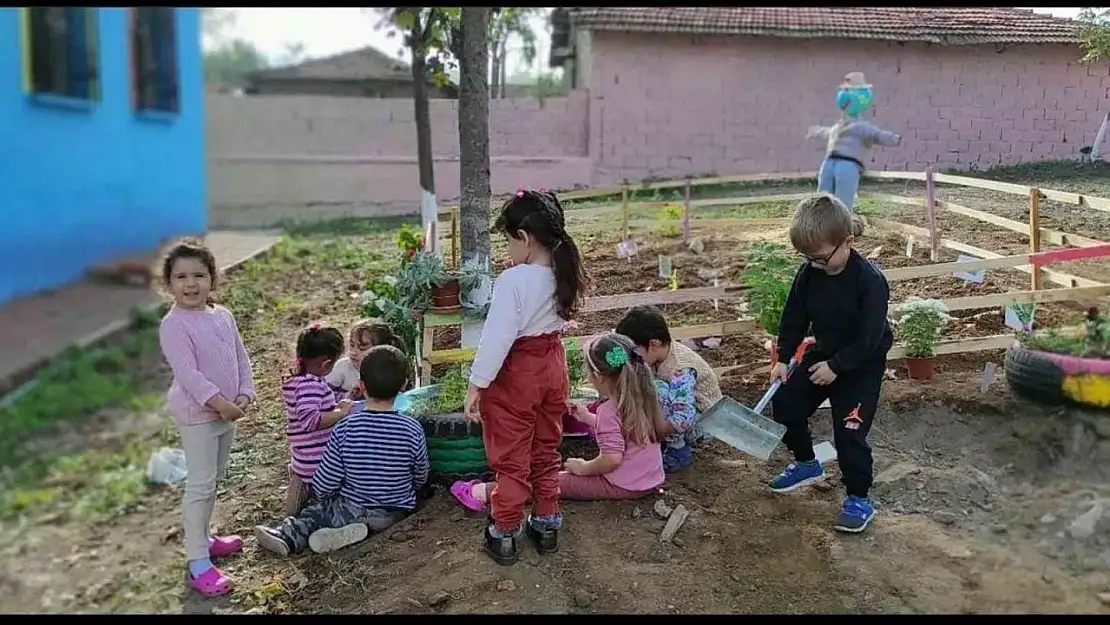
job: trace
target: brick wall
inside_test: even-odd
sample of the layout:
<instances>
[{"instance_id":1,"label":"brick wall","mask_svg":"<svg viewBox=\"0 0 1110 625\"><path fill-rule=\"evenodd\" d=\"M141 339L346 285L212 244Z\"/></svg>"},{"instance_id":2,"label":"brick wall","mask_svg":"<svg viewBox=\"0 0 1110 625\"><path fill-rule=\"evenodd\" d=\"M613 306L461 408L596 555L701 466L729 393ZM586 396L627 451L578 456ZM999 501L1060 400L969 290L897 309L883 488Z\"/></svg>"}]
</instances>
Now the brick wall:
<instances>
[{"instance_id":1,"label":"brick wall","mask_svg":"<svg viewBox=\"0 0 1110 625\"><path fill-rule=\"evenodd\" d=\"M1064 45L1019 46L999 51L993 46L960 46L734 37L659 36L601 32L594 35L590 84L590 129L595 183L717 172L721 174L810 171L818 168L825 142L805 137L809 125L835 122L835 88L847 71L863 71L875 90L874 122L905 135L903 147L873 149L871 166L884 169L921 170L927 165L986 168L997 165L1078 156L1080 147L1090 145L1106 111L1110 79L1106 65L1091 69L1078 65L1079 49Z\"/></svg>"},{"instance_id":2,"label":"brick wall","mask_svg":"<svg viewBox=\"0 0 1110 625\"><path fill-rule=\"evenodd\" d=\"M905 136L902 147L873 149L870 166L881 169L922 170L928 165L983 169L998 165L1078 156L1080 148L1090 144L1107 109L1110 69L1078 66L1078 49L1067 46L978 47L733 37L701 37L595 33L588 90L549 100L512 99L491 101L491 172L494 192L507 192L520 186L567 188L649 178L708 174L816 171L823 154L823 141L804 137L809 126L835 122L834 89L847 71L863 71L875 88L874 122ZM249 98L209 95L207 108L210 195L213 226L272 224L276 219L415 212L419 199L412 103L406 100L279 96ZM458 196L457 100L431 102L437 192L442 201Z\"/></svg>"}]
</instances>

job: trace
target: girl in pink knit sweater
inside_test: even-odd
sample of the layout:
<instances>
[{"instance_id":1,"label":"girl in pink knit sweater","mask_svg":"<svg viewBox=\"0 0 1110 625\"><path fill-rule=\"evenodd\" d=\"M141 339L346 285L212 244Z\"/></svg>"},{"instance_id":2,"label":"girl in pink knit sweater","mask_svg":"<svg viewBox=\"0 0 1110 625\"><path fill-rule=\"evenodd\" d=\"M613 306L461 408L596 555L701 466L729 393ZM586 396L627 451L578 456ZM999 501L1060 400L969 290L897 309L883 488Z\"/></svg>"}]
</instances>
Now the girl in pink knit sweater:
<instances>
[{"instance_id":1,"label":"girl in pink knit sweater","mask_svg":"<svg viewBox=\"0 0 1110 625\"><path fill-rule=\"evenodd\" d=\"M168 406L178 424L187 465L187 476L183 499L185 548L188 561L188 584L206 597L219 596L231 591L231 582L212 562L212 558L228 556L241 551L243 542L239 536L209 536L209 528L216 497L216 482L225 476L236 421L244 416L244 412L255 396L250 361L232 314L225 308L212 303L209 296L218 276L213 254L199 242L183 241L169 250L162 267L164 285L174 299L174 305L161 322L159 333L161 349L173 372L173 380L168 393Z\"/></svg>"}]
</instances>

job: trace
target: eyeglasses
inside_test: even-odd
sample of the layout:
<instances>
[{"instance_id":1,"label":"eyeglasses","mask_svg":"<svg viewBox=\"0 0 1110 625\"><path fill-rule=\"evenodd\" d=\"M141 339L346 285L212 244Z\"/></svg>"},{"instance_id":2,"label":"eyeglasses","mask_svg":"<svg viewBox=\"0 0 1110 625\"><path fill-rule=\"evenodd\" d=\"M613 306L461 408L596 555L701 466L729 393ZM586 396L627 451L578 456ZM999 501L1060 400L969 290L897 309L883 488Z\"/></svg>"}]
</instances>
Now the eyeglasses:
<instances>
[{"instance_id":1,"label":"eyeglasses","mask_svg":"<svg viewBox=\"0 0 1110 625\"><path fill-rule=\"evenodd\" d=\"M803 258L810 264L816 266L826 266L831 259L839 250L843 243L841 241L833 250L833 251L825 255L817 256L811 256L803 254Z\"/></svg>"}]
</instances>

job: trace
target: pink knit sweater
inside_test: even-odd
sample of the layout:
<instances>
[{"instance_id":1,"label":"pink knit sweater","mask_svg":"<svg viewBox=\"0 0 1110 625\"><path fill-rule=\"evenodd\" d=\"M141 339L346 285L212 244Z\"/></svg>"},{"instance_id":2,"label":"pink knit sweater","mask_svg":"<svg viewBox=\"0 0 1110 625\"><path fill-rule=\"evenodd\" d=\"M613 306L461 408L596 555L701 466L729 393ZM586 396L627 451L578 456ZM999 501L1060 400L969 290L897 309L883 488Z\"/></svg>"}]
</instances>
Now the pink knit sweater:
<instances>
[{"instance_id":1,"label":"pink knit sweater","mask_svg":"<svg viewBox=\"0 0 1110 625\"><path fill-rule=\"evenodd\" d=\"M192 425L218 420L221 416L205 404L219 393L232 402L241 394L254 400L255 391L252 379L251 364L233 316L226 308L217 305L201 310L195 310L173 307L162 320L159 333L161 349L173 372L173 380L168 393L168 406L173 415L181 424Z\"/></svg>"}]
</instances>

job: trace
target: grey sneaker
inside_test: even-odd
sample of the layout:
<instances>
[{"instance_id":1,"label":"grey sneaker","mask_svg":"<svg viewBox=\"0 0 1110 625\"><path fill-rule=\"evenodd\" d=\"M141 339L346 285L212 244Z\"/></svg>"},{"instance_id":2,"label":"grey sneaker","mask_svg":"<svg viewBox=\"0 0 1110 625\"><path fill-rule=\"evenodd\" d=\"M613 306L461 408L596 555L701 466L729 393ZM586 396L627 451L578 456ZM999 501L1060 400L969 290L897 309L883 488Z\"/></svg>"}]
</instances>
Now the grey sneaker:
<instances>
[{"instance_id":1,"label":"grey sneaker","mask_svg":"<svg viewBox=\"0 0 1110 625\"><path fill-rule=\"evenodd\" d=\"M340 528L323 528L312 533L309 538L309 548L316 553L326 553L338 550L366 539L370 531L365 523L353 523Z\"/></svg>"},{"instance_id":2,"label":"grey sneaker","mask_svg":"<svg viewBox=\"0 0 1110 625\"><path fill-rule=\"evenodd\" d=\"M292 550L292 546L288 540L275 529L262 525L254 527L254 534L257 542L260 547L268 551L281 556L288 556Z\"/></svg>"}]
</instances>

